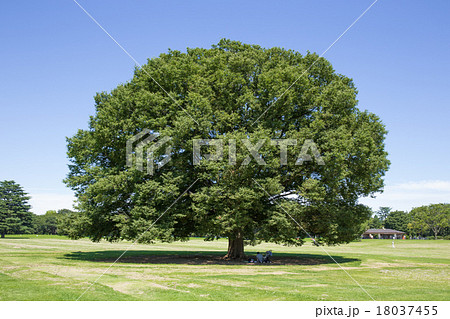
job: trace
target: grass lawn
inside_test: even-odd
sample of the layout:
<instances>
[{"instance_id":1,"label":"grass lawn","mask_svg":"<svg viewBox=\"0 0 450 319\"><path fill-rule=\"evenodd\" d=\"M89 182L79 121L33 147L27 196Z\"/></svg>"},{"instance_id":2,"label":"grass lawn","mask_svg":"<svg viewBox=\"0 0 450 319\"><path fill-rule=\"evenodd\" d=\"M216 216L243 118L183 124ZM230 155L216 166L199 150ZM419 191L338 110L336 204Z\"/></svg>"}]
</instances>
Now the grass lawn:
<instances>
[{"instance_id":1,"label":"grass lawn","mask_svg":"<svg viewBox=\"0 0 450 319\"><path fill-rule=\"evenodd\" d=\"M207 242L197 238L187 242L166 244L136 245L118 262L85 294L81 300L315 300L370 300L369 296L341 269L326 254L321 248L308 244L302 247L286 247L268 243L246 248L247 255L272 249L274 253L274 264L262 265L223 262L219 257L225 254L227 246L226 240ZM131 242L109 243L93 243L88 240L73 241L61 236L12 235L0 240L0 300L76 300L90 284L95 281L128 246ZM450 241L438 240L397 240L393 249L390 240L365 240L345 245L325 248L358 283L376 300L450 300L449 280Z\"/></svg>"}]
</instances>

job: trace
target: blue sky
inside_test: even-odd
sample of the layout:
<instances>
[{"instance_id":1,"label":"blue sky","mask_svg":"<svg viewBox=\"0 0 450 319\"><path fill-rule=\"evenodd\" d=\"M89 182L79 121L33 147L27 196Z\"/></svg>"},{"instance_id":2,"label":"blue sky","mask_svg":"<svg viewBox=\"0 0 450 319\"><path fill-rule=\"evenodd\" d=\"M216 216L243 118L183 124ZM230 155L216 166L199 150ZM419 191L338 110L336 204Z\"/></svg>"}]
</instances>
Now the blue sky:
<instances>
[{"instance_id":1,"label":"blue sky","mask_svg":"<svg viewBox=\"0 0 450 319\"><path fill-rule=\"evenodd\" d=\"M0 13L1 65L0 88L0 180L12 179L21 184L32 197L33 212L42 213L49 209L71 208L73 195L62 182L67 173L66 136L71 136L80 128L87 128L88 117L94 113L93 95L97 92L110 90L131 78L135 63L71 0L17 1L4 2ZM379 115L389 130L386 145L392 165L386 176L386 191L376 199L361 200L372 207L385 206L408 210L412 207L437 202L450 202L450 124L449 58L450 54L450 2L443 0L427 1L379 0L325 55L337 71L354 79L359 91L359 107ZM78 0L80 4L141 64L170 48L184 51L188 47L209 47L224 38L270 47L277 46L305 53L309 51L321 53L374 1L357 0L337 1L189 1L96 1Z\"/></svg>"}]
</instances>

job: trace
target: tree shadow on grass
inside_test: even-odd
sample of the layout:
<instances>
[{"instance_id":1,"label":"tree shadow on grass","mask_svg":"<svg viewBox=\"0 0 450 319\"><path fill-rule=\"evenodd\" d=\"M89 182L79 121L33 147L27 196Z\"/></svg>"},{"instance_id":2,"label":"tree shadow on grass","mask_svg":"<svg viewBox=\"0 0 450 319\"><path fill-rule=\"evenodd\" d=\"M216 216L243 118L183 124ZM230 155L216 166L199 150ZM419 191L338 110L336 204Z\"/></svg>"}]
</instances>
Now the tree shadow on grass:
<instances>
[{"instance_id":1,"label":"tree shadow on grass","mask_svg":"<svg viewBox=\"0 0 450 319\"><path fill-rule=\"evenodd\" d=\"M222 259L226 252L220 251L161 251L141 250L127 251L119 260L118 263L155 264L174 264L197 265L242 265L247 264L252 265L246 260L230 260ZM337 256L332 256L335 262L328 255L310 254L299 254L282 253L273 255L271 259L272 263L263 265L277 266L288 265L312 265L329 264L337 262L340 264L354 262L360 262L360 259ZM114 263L124 251L112 250L107 251L73 252L64 255L63 259L81 260L86 261ZM255 259L255 253L248 252L246 257Z\"/></svg>"}]
</instances>

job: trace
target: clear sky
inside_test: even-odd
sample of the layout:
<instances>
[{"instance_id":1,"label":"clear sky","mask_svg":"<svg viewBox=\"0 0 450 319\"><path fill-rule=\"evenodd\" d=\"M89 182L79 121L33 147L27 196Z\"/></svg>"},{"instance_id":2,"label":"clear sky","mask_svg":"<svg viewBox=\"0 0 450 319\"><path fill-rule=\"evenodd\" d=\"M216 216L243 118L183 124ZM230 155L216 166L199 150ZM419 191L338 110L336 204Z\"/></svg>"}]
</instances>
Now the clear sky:
<instances>
[{"instance_id":1,"label":"clear sky","mask_svg":"<svg viewBox=\"0 0 450 319\"><path fill-rule=\"evenodd\" d=\"M74 194L61 182L67 174L66 137L71 136L80 128L86 129L89 116L94 114L93 96L97 92L110 90L131 78L135 64L72 0L53 0L31 1L3 1L0 13L0 108L0 180L11 179L21 184L32 197L31 203L36 214L50 209L71 208ZM450 0L379 0L325 55L337 72L353 78L359 91L359 107L380 115L389 132L386 143L392 165L386 176L386 191L375 199L361 200L373 208L384 206L407 210L413 207L436 202L450 202L450 124L450 62ZM223 38L269 47L278 46L304 53L308 50L321 54L374 0L259 1L99 1L77 0L140 64L170 48L184 51L187 47L209 47Z\"/></svg>"}]
</instances>

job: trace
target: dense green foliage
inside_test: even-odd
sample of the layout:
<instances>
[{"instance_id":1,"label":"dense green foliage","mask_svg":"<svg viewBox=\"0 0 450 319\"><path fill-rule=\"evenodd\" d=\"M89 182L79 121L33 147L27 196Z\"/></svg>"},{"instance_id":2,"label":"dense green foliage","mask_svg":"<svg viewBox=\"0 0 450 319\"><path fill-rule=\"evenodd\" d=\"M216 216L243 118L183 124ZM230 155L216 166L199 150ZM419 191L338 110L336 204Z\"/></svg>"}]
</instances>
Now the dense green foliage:
<instances>
[{"instance_id":1,"label":"dense green foliage","mask_svg":"<svg viewBox=\"0 0 450 319\"><path fill-rule=\"evenodd\" d=\"M34 215L33 218L34 232L37 234L46 234L53 235L57 234L58 222L58 216L56 211L52 210L46 212L46 214L42 215Z\"/></svg>"},{"instance_id":2,"label":"dense green foliage","mask_svg":"<svg viewBox=\"0 0 450 319\"><path fill-rule=\"evenodd\" d=\"M28 200L30 199L20 185L13 181L0 181L0 232L2 239L7 234L12 234L29 233L33 231L32 222L32 214L30 211L30 205L28 205Z\"/></svg>"},{"instance_id":3,"label":"dense green foliage","mask_svg":"<svg viewBox=\"0 0 450 319\"><path fill-rule=\"evenodd\" d=\"M384 224L385 228L399 230L407 233L409 230L408 225L411 221L411 215L406 212L402 211L393 211L391 212L390 212L385 220Z\"/></svg>"},{"instance_id":4,"label":"dense green foliage","mask_svg":"<svg viewBox=\"0 0 450 319\"><path fill-rule=\"evenodd\" d=\"M368 227L367 228L377 229L381 229L383 227L383 223L381 219L376 215L372 217L371 217L368 223Z\"/></svg>"},{"instance_id":5,"label":"dense green foliage","mask_svg":"<svg viewBox=\"0 0 450 319\"><path fill-rule=\"evenodd\" d=\"M82 217L83 217L79 212L66 209L58 210L58 216L57 233L60 235L66 235L70 237L82 237L89 235L83 232L83 225L84 225Z\"/></svg>"},{"instance_id":6,"label":"dense green foliage","mask_svg":"<svg viewBox=\"0 0 450 319\"><path fill-rule=\"evenodd\" d=\"M363 224L371 216L367 207L358 204L358 197L372 195L383 189L383 177L389 165L384 148L385 129L377 115L357 109L357 91L352 80L335 72L329 61L310 53L303 55L294 51L277 48L268 49L223 39L210 49L194 48L184 53L172 51L149 60L141 69L136 69L133 79L109 92L98 93L95 98L96 112L91 118L88 130L81 130L68 140L68 155L72 162L66 182L76 193L82 215L78 220L79 236L88 234L95 242L105 237L110 240L139 238L140 242L184 240L194 233L205 235L209 238L227 237L231 240L244 239L254 243L259 240L301 245L306 235L276 203L275 198L284 209L321 243L334 244L349 242L361 233ZM171 160L152 176L126 165L126 141L144 129L149 129L163 136L170 136ZM193 139L221 139L225 146L224 153L228 155L230 140L236 140L236 164L230 164L226 156L223 161L201 161L199 166L193 164ZM324 165L311 161L296 166L296 160L305 139L312 139L318 146ZM281 165L279 147L270 143L271 139L296 139L298 144L288 146L288 164ZM243 165L249 152L245 146L246 141L254 145L259 141L265 142L258 152L267 165L260 165L253 158L248 165ZM157 81L175 99L176 103L152 80ZM162 159L163 148L154 154L157 161ZM193 183L192 187L172 206L173 202ZM289 195L297 196L298 201L285 199ZM169 206L171 210L159 219Z\"/></svg>"},{"instance_id":7,"label":"dense green foliage","mask_svg":"<svg viewBox=\"0 0 450 319\"><path fill-rule=\"evenodd\" d=\"M42 215L33 215L33 226L35 234L62 235L68 235L72 232L74 227L73 225L78 216L78 213L67 209L62 209L57 211L51 210Z\"/></svg>"},{"instance_id":8,"label":"dense green foliage","mask_svg":"<svg viewBox=\"0 0 450 319\"><path fill-rule=\"evenodd\" d=\"M413 233L421 234L432 233L436 239L439 235L450 235L450 204L432 204L427 206L423 206L415 208L410 212L412 221L409 223L409 227Z\"/></svg>"}]
</instances>

